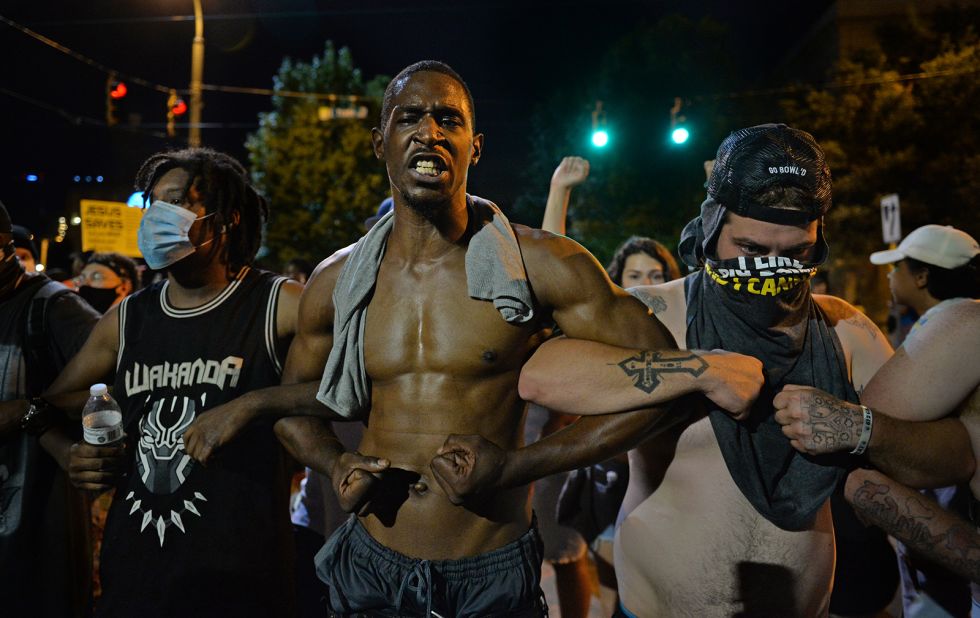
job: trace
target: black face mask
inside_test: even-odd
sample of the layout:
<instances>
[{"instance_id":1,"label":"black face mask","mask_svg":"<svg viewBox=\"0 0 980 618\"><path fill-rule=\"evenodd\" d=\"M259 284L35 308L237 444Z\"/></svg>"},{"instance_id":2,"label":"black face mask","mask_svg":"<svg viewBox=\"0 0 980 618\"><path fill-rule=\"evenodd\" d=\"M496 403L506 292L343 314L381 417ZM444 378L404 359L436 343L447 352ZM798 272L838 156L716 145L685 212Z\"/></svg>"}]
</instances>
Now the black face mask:
<instances>
[{"instance_id":1,"label":"black face mask","mask_svg":"<svg viewBox=\"0 0 980 618\"><path fill-rule=\"evenodd\" d=\"M762 336L782 338L789 334L785 330L787 324L800 324L801 312L806 313L810 299L809 280L817 271L818 263L804 263L788 258L767 256L763 257L741 257L725 260L706 259L704 265L704 282L707 288L705 292L717 303L724 306L741 322L755 330ZM793 335L789 339L798 339L807 330L803 328L800 332Z\"/></svg>"},{"instance_id":2,"label":"black face mask","mask_svg":"<svg viewBox=\"0 0 980 618\"><path fill-rule=\"evenodd\" d=\"M90 286L81 286L78 290L79 295L93 307L97 311L104 314L112 305L118 297L117 291L119 287L113 288L98 288Z\"/></svg>"},{"instance_id":3,"label":"black face mask","mask_svg":"<svg viewBox=\"0 0 980 618\"><path fill-rule=\"evenodd\" d=\"M4 298L11 294L14 290L20 277L25 274L25 268L17 258L14 249L13 244L10 243L2 248L2 259L0 259L0 298Z\"/></svg>"}]
</instances>

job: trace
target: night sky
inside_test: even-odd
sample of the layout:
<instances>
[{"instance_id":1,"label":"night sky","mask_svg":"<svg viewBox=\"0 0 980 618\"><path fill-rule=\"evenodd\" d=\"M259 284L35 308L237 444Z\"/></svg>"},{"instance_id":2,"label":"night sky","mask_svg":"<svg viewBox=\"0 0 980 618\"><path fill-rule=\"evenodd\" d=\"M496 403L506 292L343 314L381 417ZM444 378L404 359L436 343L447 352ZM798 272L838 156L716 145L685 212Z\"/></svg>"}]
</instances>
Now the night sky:
<instances>
[{"instance_id":1,"label":"night sky","mask_svg":"<svg viewBox=\"0 0 980 618\"><path fill-rule=\"evenodd\" d=\"M306 61L322 50L325 39L350 48L364 75L393 74L413 61L429 58L447 61L467 80L475 96L479 130L487 135L484 158L471 176L471 190L506 205L527 188L528 135L535 106L557 86L569 80L592 80L603 51L641 22L655 22L666 13L680 12L696 19L705 15L729 25L739 43L731 52L749 88L768 83L771 71L825 10L829 2L793 3L727 2L485 2L273 0L204 0L206 45L204 83L268 88L284 56ZM130 83L123 114L140 113L140 127L132 130L104 127L105 74L0 23L0 109L4 121L0 197L16 220L50 235L56 216L72 213L79 198L125 200L139 163L154 152L180 143L163 138L166 95ZM0 14L116 70L169 86L188 87L193 26L191 0L88 0L81 2L42 0L4 0ZM205 92L203 121L227 126L203 131L204 144L229 152L245 162L244 136L256 126L258 112L270 109L268 97ZM93 183L73 183L75 175L92 176ZM27 173L40 174L40 183L25 183ZM665 94L673 92L670 84L663 84Z\"/></svg>"}]
</instances>

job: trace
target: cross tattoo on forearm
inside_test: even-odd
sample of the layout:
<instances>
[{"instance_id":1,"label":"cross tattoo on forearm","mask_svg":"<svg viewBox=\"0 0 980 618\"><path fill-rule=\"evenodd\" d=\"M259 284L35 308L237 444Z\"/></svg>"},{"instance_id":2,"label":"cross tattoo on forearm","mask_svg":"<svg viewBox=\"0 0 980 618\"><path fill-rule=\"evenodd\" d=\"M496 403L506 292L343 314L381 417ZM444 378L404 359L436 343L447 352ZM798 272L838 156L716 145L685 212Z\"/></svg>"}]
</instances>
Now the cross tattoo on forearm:
<instances>
[{"instance_id":1,"label":"cross tattoo on forearm","mask_svg":"<svg viewBox=\"0 0 980 618\"><path fill-rule=\"evenodd\" d=\"M636 388L648 394L653 392L662 382L661 375L667 373L686 373L695 377L700 376L708 367L707 362L693 352L684 356L680 356L664 360L662 352L652 351L643 351L636 355L625 359L617 365L624 373L632 378Z\"/></svg>"}]
</instances>

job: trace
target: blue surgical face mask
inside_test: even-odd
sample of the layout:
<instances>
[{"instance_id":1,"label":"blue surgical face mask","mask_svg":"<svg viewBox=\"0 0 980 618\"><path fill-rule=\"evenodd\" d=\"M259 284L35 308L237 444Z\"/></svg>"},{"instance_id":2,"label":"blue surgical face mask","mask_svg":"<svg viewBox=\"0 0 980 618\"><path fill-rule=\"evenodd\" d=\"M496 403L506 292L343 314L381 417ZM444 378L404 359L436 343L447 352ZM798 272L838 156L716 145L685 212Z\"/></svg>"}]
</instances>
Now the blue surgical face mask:
<instances>
[{"instance_id":1,"label":"blue surgical face mask","mask_svg":"<svg viewBox=\"0 0 980 618\"><path fill-rule=\"evenodd\" d=\"M194 222L212 216L214 212L199 218L189 210L167 202L157 200L152 203L142 217L138 233L138 246L148 266L154 270L164 269L195 252L197 247L211 242L213 238L196 247L189 239L189 231Z\"/></svg>"}]
</instances>

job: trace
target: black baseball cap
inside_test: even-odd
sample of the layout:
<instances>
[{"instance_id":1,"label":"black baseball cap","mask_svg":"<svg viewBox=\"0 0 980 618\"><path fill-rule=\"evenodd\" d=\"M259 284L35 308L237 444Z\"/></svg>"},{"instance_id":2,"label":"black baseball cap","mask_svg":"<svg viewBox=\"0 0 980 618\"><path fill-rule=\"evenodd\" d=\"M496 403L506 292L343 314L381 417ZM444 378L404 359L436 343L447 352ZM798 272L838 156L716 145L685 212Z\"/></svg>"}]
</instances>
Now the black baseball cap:
<instances>
[{"instance_id":1,"label":"black baseball cap","mask_svg":"<svg viewBox=\"0 0 980 618\"><path fill-rule=\"evenodd\" d=\"M706 184L708 196L729 211L742 216L780 224L796 224L805 223L821 218L830 208L832 201L832 189L831 174L823 151L811 134L784 124L764 124L734 131L722 143L718 149L714 166ZM777 187L796 187L803 190L805 209L788 209L762 205L755 201L757 196Z\"/></svg>"}]
</instances>

